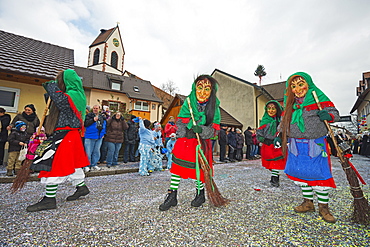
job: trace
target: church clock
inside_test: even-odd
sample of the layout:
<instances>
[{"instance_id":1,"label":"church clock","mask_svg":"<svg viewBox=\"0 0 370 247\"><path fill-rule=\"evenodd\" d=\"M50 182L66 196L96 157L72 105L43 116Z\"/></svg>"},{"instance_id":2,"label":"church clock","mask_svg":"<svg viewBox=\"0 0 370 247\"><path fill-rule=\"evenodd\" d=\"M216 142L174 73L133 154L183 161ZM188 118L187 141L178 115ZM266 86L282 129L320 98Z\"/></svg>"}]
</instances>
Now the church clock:
<instances>
[{"instance_id":1,"label":"church clock","mask_svg":"<svg viewBox=\"0 0 370 247\"><path fill-rule=\"evenodd\" d=\"M113 44L117 47L119 46L119 42L118 39L114 38L113 40Z\"/></svg>"}]
</instances>

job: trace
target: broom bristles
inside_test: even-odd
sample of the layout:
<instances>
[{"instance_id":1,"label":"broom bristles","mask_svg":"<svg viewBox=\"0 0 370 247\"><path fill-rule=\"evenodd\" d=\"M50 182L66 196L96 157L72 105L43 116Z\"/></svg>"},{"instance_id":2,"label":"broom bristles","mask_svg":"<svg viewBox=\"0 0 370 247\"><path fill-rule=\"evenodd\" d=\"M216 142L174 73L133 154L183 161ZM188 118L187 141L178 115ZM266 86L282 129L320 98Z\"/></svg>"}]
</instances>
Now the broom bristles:
<instances>
[{"instance_id":1,"label":"broom bristles","mask_svg":"<svg viewBox=\"0 0 370 247\"><path fill-rule=\"evenodd\" d=\"M211 170L209 165L205 163L205 162L201 156L200 155L200 159L201 169L202 169L204 174L204 178L207 196L212 205L216 207L224 206L229 203L230 200L223 197L219 191L217 186L213 178L211 177L210 172Z\"/></svg>"},{"instance_id":2,"label":"broom bristles","mask_svg":"<svg viewBox=\"0 0 370 247\"><path fill-rule=\"evenodd\" d=\"M344 158L343 161L344 163L340 162L345 172L350 188L351 193L354 199L353 202L353 210L352 217L351 217L353 222L361 224L368 225L370 224L370 206L367 199L366 199L360 186L359 179L356 174L354 170L349 166L349 162L348 158Z\"/></svg>"},{"instance_id":3,"label":"broom bristles","mask_svg":"<svg viewBox=\"0 0 370 247\"><path fill-rule=\"evenodd\" d=\"M17 174L16 178L14 180L12 185L10 189L12 194L13 194L22 189L27 181L28 181L31 172L30 167L32 163L32 160L28 159L26 159L23 163L21 168Z\"/></svg>"},{"instance_id":4,"label":"broom bristles","mask_svg":"<svg viewBox=\"0 0 370 247\"><path fill-rule=\"evenodd\" d=\"M365 225L370 225L370 207L368 201L364 197L360 199L355 199L353 205L354 211L353 209L352 220L353 222Z\"/></svg>"}]
</instances>

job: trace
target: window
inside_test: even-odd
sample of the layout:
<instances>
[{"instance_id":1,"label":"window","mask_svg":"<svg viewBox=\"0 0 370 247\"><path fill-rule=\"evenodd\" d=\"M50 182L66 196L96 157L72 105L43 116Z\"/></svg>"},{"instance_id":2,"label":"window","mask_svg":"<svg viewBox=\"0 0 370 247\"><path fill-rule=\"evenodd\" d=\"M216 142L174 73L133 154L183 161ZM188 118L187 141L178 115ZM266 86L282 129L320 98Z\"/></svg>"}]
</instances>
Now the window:
<instances>
[{"instance_id":1,"label":"window","mask_svg":"<svg viewBox=\"0 0 370 247\"><path fill-rule=\"evenodd\" d=\"M120 90L121 88L121 84L116 82L112 82L112 84L111 88L115 90Z\"/></svg>"},{"instance_id":2,"label":"window","mask_svg":"<svg viewBox=\"0 0 370 247\"><path fill-rule=\"evenodd\" d=\"M134 107L135 110L149 111L149 106L148 102L138 101L136 101Z\"/></svg>"},{"instance_id":3,"label":"window","mask_svg":"<svg viewBox=\"0 0 370 247\"><path fill-rule=\"evenodd\" d=\"M122 113L122 114L126 112L126 103L124 103L117 101L113 101L103 100L102 103L103 106L106 105L110 108L109 109L113 114L118 111Z\"/></svg>"},{"instance_id":4,"label":"window","mask_svg":"<svg viewBox=\"0 0 370 247\"><path fill-rule=\"evenodd\" d=\"M118 56L116 52L114 50L111 55L111 66L117 69L118 63Z\"/></svg>"},{"instance_id":5,"label":"window","mask_svg":"<svg viewBox=\"0 0 370 247\"><path fill-rule=\"evenodd\" d=\"M100 49L97 48L94 52L93 59L93 65L97 65L99 62L100 53Z\"/></svg>"},{"instance_id":6,"label":"window","mask_svg":"<svg viewBox=\"0 0 370 247\"><path fill-rule=\"evenodd\" d=\"M140 92L139 87L138 86L134 86L133 88L134 92Z\"/></svg>"},{"instance_id":7,"label":"window","mask_svg":"<svg viewBox=\"0 0 370 247\"><path fill-rule=\"evenodd\" d=\"M20 89L11 88L5 87L0 87L0 106L7 110L5 111L12 112L17 112L18 108L19 97L20 93Z\"/></svg>"},{"instance_id":8,"label":"window","mask_svg":"<svg viewBox=\"0 0 370 247\"><path fill-rule=\"evenodd\" d=\"M156 110L156 104L152 104L152 110Z\"/></svg>"}]
</instances>

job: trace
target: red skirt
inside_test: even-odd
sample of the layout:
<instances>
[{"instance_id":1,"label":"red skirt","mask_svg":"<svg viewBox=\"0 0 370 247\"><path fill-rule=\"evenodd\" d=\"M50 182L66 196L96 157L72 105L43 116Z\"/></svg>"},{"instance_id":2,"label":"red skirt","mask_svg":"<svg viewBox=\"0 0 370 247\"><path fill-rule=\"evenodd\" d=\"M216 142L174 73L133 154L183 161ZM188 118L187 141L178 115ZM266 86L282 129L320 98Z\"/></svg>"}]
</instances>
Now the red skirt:
<instances>
[{"instance_id":1,"label":"red skirt","mask_svg":"<svg viewBox=\"0 0 370 247\"><path fill-rule=\"evenodd\" d=\"M76 168L81 168L89 165L89 161L84 148L80 134L81 133L77 130L68 131L68 132L60 144L55 153L53 158L52 167L50 171L40 171L38 178L45 177L62 177L67 176L74 173Z\"/></svg>"},{"instance_id":2,"label":"red skirt","mask_svg":"<svg viewBox=\"0 0 370 247\"><path fill-rule=\"evenodd\" d=\"M269 145L263 144L261 148L261 152L262 166L268 169L284 170L285 168L286 160L283 156L283 154L281 148L274 148L274 144Z\"/></svg>"},{"instance_id":3,"label":"red skirt","mask_svg":"<svg viewBox=\"0 0 370 247\"><path fill-rule=\"evenodd\" d=\"M172 168L171 166L170 172L181 177L185 179L191 178L192 179L196 179L196 171L195 167L196 161L196 147L198 143L197 139L193 138L191 139L185 138L178 138L173 149ZM211 141L207 139L205 142L206 148L204 149L208 151L203 151L205 156L213 172L213 166L212 161L213 163L212 148ZM200 168L200 179L204 184L204 175L202 170Z\"/></svg>"}]
</instances>

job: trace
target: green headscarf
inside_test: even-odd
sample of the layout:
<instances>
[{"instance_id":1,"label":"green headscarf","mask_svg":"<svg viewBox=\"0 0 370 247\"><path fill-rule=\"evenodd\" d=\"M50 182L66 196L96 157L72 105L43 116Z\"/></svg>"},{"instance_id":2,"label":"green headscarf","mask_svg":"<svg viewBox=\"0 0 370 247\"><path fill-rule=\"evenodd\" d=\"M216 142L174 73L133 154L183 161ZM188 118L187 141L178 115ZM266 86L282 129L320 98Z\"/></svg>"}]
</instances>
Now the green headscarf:
<instances>
[{"instance_id":1,"label":"green headscarf","mask_svg":"<svg viewBox=\"0 0 370 247\"><path fill-rule=\"evenodd\" d=\"M63 72L64 83L66 87L66 91L65 93L70 96L78 111L81 115L82 120L85 120L86 98L85 93L83 88L81 79L80 78L75 71L71 69L68 69Z\"/></svg>"},{"instance_id":2,"label":"green headscarf","mask_svg":"<svg viewBox=\"0 0 370 247\"><path fill-rule=\"evenodd\" d=\"M286 82L286 87L284 97L284 105L286 108L287 91L289 88L289 82L293 77L300 76L304 78L308 85L308 90L302 103L303 104L299 104L295 102L293 105L293 110L291 124L297 123L298 126L301 132L305 132L305 126L304 121L302 117L303 108L309 105L316 104L316 102L313 96L312 92L315 91L318 97L320 103L321 102L330 101L330 99L318 88L316 86L313 82L311 76L306 73L302 72L298 72L291 75Z\"/></svg>"},{"instance_id":3,"label":"green headscarf","mask_svg":"<svg viewBox=\"0 0 370 247\"><path fill-rule=\"evenodd\" d=\"M281 108L280 109L280 113L282 113L283 109L283 108L278 101L274 100L271 100L266 103L264 108L265 110L265 112L260 123L260 126L262 126L266 124L270 124L270 128L269 131L271 135L274 135L277 131L277 123L276 119L268 115L267 109L267 105L271 103L276 103L277 107ZM282 116L276 116L276 118L280 118Z\"/></svg>"},{"instance_id":4,"label":"green headscarf","mask_svg":"<svg viewBox=\"0 0 370 247\"><path fill-rule=\"evenodd\" d=\"M188 97L185 100L180 110L178 117L183 118L191 118L191 116L189 108L187 99L190 98L191 106L191 107L193 111L194 118L196 122L202 117L202 119L198 124L203 126L206 122L206 112L199 112L197 107L196 88L196 84L197 80L195 80L192 85L192 90ZM215 96L213 96L216 97L214 116L212 123L220 125L220 115L219 102L218 98ZM212 90L215 90L214 95L215 95L217 94L216 93L218 89L217 83L215 83L212 88ZM188 129L192 129L193 124L192 120L188 123L187 127ZM209 77L211 76L207 76L205 77Z\"/></svg>"}]
</instances>

